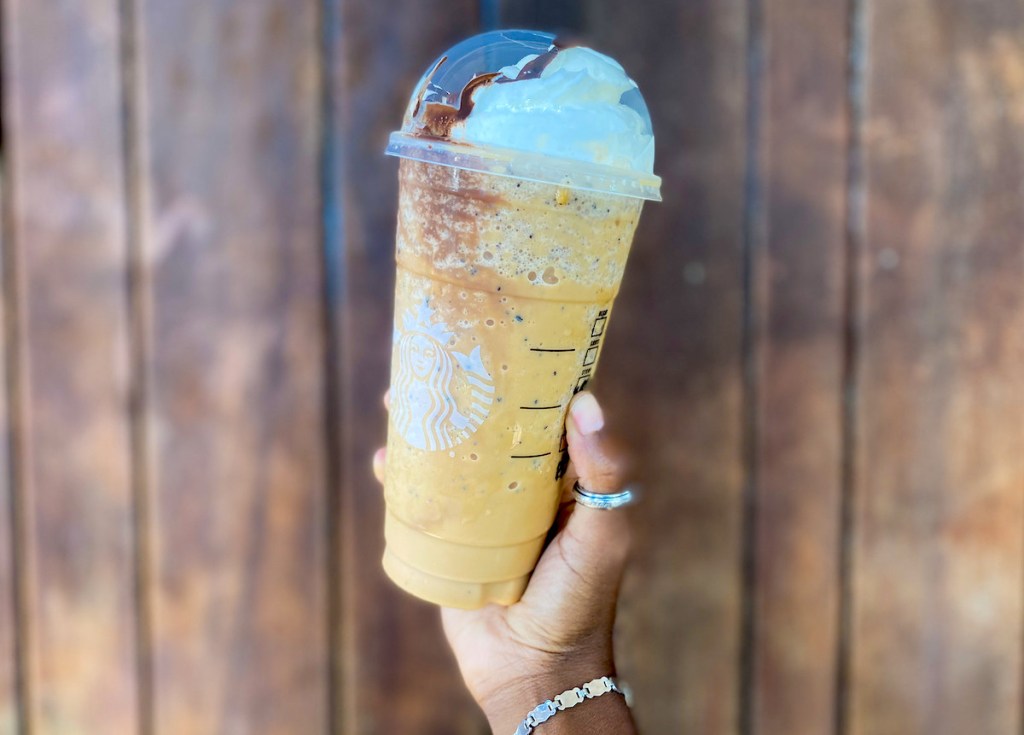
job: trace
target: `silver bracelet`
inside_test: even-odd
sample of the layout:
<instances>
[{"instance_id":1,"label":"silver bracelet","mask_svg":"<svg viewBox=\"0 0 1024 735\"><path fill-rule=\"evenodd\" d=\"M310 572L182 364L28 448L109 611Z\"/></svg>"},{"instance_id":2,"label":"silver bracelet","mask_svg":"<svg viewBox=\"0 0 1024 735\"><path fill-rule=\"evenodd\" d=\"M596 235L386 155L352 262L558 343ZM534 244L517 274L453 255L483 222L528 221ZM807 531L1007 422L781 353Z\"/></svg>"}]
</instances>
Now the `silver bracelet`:
<instances>
[{"instance_id":1,"label":"silver bracelet","mask_svg":"<svg viewBox=\"0 0 1024 735\"><path fill-rule=\"evenodd\" d=\"M628 698L627 693L622 685L614 678L606 676L591 680L579 687L569 689L544 702L533 709L524 719L515 731L515 735L528 735L540 724L548 720L558 712L575 706L588 699L592 699L611 692L622 694Z\"/></svg>"}]
</instances>

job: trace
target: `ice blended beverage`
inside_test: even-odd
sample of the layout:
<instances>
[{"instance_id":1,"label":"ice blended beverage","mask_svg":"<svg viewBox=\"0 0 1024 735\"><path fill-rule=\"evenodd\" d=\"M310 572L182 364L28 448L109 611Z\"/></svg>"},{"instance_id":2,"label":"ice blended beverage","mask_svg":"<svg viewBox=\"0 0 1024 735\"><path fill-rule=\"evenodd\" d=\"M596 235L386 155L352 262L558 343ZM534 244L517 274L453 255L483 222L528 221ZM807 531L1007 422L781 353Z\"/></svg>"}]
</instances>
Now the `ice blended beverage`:
<instances>
[{"instance_id":1,"label":"ice blended beverage","mask_svg":"<svg viewBox=\"0 0 1024 735\"><path fill-rule=\"evenodd\" d=\"M401 131L393 134L387 152L401 157L390 416L385 477L385 571L397 585L420 598L446 606L474 608L490 603L511 604L521 596L558 509L561 477L569 460L563 432L568 401L593 377L644 199L658 200L660 180L653 174L653 140L649 117L637 87L614 60L584 47L561 48L550 34L504 30L477 36L452 48L433 65L415 90Z\"/></svg>"}]
</instances>

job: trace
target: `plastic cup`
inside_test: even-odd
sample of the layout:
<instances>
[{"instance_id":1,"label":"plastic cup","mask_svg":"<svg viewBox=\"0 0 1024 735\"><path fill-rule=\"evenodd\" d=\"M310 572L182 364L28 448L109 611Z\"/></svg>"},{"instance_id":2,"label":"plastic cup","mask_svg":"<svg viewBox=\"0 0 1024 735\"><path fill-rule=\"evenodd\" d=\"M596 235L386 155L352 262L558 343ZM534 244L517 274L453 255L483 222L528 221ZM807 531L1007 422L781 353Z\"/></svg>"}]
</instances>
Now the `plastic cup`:
<instances>
[{"instance_id":1,"label":"plastic cup","mask_svg":"<svg viewBox=\"0 0 1024 735\"><path fill-rule=\"evenodd\" d=\"M568 401L593 377L644 199L657 199L659 180L653 175L512 150L468 145L416 135L416 110L423 107L423 92L456 96L473 75L515 63L526 54L547 51L554 37L526 31L504 31L478 36L448 51L446 75L428 73L415 92L403 131L393 134L387 152L401 157L391 395L385 487L386 504L384 569L394 582L417 597L445 606L475 608L489 603L510 604L520 599L555 517L561 493L560 480L569 461L563 428Z\"/></svg>"}]
</instances>

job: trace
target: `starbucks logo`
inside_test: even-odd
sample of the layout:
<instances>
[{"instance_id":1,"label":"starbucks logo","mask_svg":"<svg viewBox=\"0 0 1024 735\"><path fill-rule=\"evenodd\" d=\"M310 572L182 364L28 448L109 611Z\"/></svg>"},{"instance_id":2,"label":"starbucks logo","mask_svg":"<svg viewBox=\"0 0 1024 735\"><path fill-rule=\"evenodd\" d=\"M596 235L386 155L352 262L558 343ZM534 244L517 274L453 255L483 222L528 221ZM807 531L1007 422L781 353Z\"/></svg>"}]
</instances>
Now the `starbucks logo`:
<instances>
[{"instance_id":1,"label":"starbucks logo","mask_svg":"<svg viewBox=\"0 0 1024 735\"><path fill-rule=\"evenodd\" d=\"M415 313L407 311L394 331L394 346L397 356L396 373L392 380L391 409L393 426L409 444L424 451L439 451L449 449L464 441L475 432L488 416L494 395L493 381L483 364L480 345L476 346L468 355L451 350L450 343L453 334L444 323L433 321L434 311L424 302Z\"/></svg>"}]
</instances>

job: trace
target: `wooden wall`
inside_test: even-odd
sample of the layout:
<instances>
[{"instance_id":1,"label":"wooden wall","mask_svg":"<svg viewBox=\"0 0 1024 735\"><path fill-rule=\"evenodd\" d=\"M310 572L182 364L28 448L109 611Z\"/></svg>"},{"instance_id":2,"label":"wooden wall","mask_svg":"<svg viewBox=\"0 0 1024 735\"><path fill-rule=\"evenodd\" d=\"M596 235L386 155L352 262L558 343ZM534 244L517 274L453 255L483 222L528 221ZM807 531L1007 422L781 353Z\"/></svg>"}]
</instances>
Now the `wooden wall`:
<instances>
[{"instance_id":1,"label":"wooden wall","mask_svg":"<svg viewBox=\"0 0 1024 735\"><path fill-rule=\"evenodd\" d=\"M495 25L547 27L581 37L619 58L645 91L654 119L665 202L645 209L597 388L648 492L635 513L638 545L621 603L618 652L643 732L697 735L1017 735L1024 723L1024 7L1016 0L650 0L640 4L602 0L3 0L0 276L0 735L484 734L487 725L462 688L434 609L397 593L380 573L382 503L368 460L385 435L379 396L387 383L397 166L381 152L423 67L454 40Z\"/></svg>"}]
</instances>

